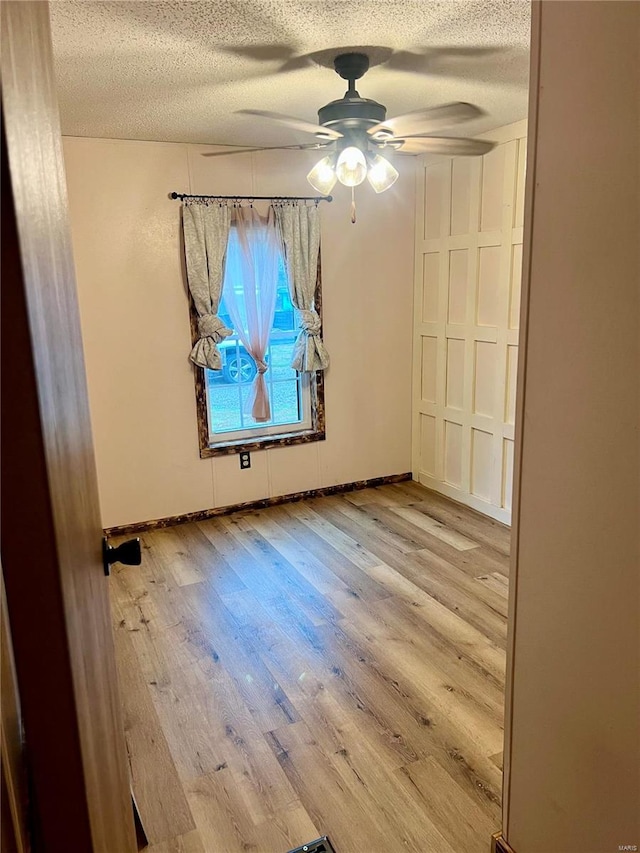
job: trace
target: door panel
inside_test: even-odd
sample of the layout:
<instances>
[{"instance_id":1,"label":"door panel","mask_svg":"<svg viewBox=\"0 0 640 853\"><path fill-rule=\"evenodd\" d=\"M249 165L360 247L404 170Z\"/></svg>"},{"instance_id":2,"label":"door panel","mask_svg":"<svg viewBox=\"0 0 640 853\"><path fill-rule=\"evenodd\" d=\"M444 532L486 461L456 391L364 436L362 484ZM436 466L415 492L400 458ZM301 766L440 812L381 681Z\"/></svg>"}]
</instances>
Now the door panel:
<instances>
[{"instance_id":1,"label":"door panel","mask_svg":"<svg viewBox=\"0 0 640 853\"><path fill-rule=\"evenodd\" d=\"M22 729L22 722L6 601L3 575L0 567L0 769L1 802L0 823L0 849L5 853L28 853L29 847L27 812L28 799L26 770Z\"/></svg>"},{"instance_id":2,"label":"door panel","mask_svg":"<svg viewBox=\"0 0 640 853\"><path fill-rule=\"evenodd\" d=\"M47 3L3 2L2 7L2 91L4 122L2 169L3 280L2 297L2 488L2 558L38 824L39 843L46 851L120 853L136 850L126 757L109 614L108 587L101 560L101 526L71 245L52 62Z\"/></svg>"}]
</instances>

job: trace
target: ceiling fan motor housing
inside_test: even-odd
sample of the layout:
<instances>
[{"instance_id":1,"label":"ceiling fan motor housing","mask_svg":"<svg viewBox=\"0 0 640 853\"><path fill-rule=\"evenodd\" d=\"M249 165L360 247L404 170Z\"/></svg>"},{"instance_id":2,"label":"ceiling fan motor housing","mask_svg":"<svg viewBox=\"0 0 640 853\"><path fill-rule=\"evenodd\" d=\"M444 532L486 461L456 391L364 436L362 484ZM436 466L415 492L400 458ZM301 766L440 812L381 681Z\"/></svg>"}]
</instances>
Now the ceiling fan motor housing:
<instances>
[{"instance_id":1,"label":"ceiling fan motor housing","mask_svg":"<svg viewBox=\"0 0 640 853\"><path fill-rule=\"evenodd\" d=\"M319 123L324 126L333 128L341 132L348 131L364 131L369 127L384 121L386 117L386 107L376 101L360 97L354 86L354 81L361 78L369 68L369 59L366 54L353 52L337 55L334 60L334 67L339 76L349 81L349 89L343 98L333 101L318 110Z\"/></svg>"},{"instance_id":2,"label":"ceiling fan motor housing","mask_svg":"<svg viewBox=\"0 0 640 853\"><path fill-rule=\"evenodd\" d=\"M340 130L344 127L363 127L372 126L384 121L386 117L386 107L371 99L356 97L354 98L344 98L333 101L318 110L319 123L324 126L331 127L340 125L334 129Z\"/></svg>"}]
</instances>

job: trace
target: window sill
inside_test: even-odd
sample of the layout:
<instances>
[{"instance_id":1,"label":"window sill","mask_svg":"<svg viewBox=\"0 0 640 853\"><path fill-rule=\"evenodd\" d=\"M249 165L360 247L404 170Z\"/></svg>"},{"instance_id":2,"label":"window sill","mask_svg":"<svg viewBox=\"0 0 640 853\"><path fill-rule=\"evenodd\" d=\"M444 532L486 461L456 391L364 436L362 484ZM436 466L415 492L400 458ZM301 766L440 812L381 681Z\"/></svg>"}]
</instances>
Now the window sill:
<instances>
[{"instance_id":1,"label":"window sill","mask_svg":"<svg viewBox=\"0 0 640 853\"><path fill-rule=\"evenodd\" d=\"M276 447L282 447L308 443L325 440L326 436L324 428L311 428L311 429L265 436L250 440L246 438L235 441L222 442L200 448L200 458L207 458L224 455L236 454L242 452L251 452Z\"/></svg>"}]
</instances>

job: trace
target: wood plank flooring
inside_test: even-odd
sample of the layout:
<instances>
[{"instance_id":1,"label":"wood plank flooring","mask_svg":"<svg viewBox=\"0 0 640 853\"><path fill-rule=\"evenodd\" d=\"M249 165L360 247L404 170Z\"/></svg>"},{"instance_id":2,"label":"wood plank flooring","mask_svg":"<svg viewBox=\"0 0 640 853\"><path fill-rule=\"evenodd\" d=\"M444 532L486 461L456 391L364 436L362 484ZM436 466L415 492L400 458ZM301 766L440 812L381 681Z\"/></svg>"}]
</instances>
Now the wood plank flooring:
<instances>
[{"instance_id":1,"label":"wood plank flooring","mask_svg":"<svg viewBox=\"0 0 640 853\"><path fill-rule=\"evenodd\" d=\"M327 833L339 853L486 853L492 832L499 830L509 531L503 526L410 482L232 515L143 534L144 558L142 567L115 567L112 578L113 620L133 786L154 853L281 853Z\"/></svg>"}]
</instances>

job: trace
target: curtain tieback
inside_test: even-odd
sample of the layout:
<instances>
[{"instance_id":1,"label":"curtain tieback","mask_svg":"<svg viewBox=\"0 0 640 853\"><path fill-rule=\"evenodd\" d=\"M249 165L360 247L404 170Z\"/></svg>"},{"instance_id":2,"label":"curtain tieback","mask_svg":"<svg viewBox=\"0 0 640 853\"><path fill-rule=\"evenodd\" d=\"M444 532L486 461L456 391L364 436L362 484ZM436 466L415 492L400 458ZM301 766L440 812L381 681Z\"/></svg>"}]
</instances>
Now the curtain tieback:
<instances>
[{"instance_id":1,"label":"curtain tieback","mask_svg":"<svg viewBox=\"0 0 640 853\"><path fill-rule=\"evenodd\" d=\"M203 315L198 318L198 330L201 338L211 337L216 345L225 338L233 334L233 330L227 328L217 315L208 313Z\"/></svg>"},{"instance_id":2,"label":"curtain tieback","mask_svg":"<svg viewBox=\"0 0 640 853\"><path fill-rule=\"evenodd\" d=\"M266 362L260 359L254 359L256 363L257 370L260 375L264 374L268 371L268 366Z\"/></svg>"},{"instance_id":3,"label":"curtain tieback","mask_svg":"<svg viewBox=\"0 0 640 853\"><path fill-rule=\"evenodd\" d=\"M317 312L313 309L307 310L303 308L300 312L301 325L303 330L310 336L316 336L320 334L321 326L321 321Z\"/></svg>"}]
</instances>

